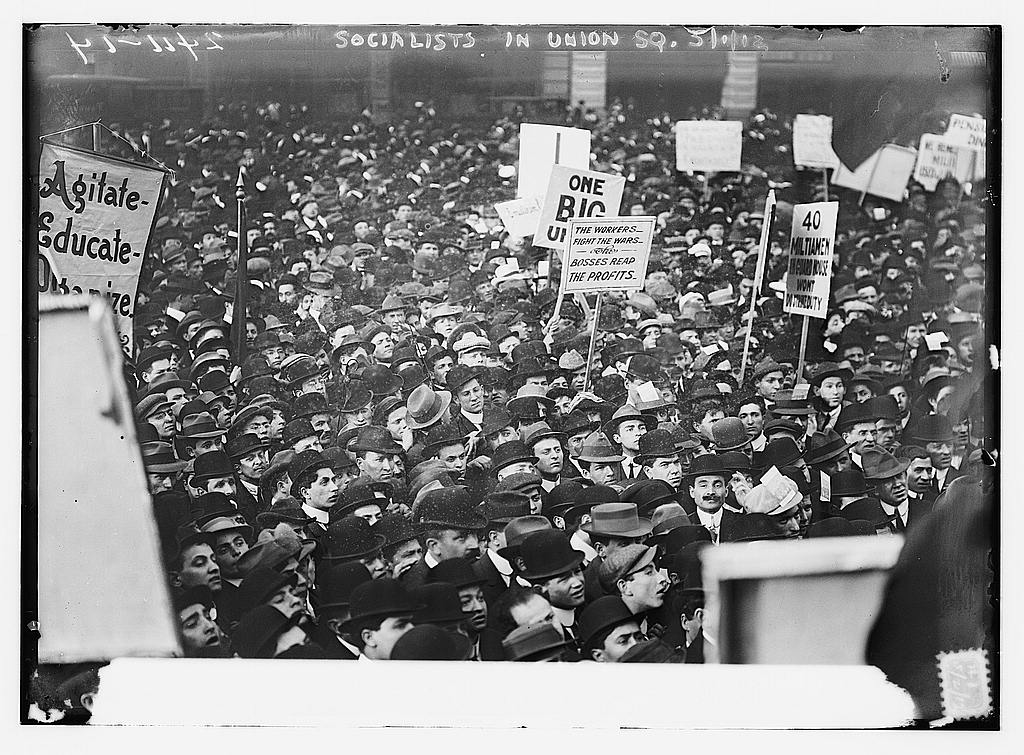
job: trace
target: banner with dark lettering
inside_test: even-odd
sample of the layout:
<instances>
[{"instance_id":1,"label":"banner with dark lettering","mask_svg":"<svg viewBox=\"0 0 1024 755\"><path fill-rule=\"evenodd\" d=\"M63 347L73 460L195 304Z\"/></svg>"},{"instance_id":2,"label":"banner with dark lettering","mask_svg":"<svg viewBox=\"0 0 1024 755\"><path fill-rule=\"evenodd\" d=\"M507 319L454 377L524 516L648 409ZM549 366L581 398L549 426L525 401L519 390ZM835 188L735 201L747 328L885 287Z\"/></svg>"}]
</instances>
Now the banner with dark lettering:
<instances>
[{"instance_id":1,"label":"banner with dark lettering","mask_svg":"<svg viewBox=\"0 0 1024 755\"><path fill-rule=\"evenodd\" d=\"M37 220L39 272L39 292L61 294L93 293L107 299L114 313L122 347L130 352L136 291L144 255L154 226L157 208L162 194L165 173L158 169L86 151L44 142L41 151L38 182L39 206Z\"/></svg>"},{"instance_id":2,"label":"banner with dark lettering","mask_svg":"<svg viewBox=\"0 0 1024 755\"><path fill-rule=\"evenodd\" d=\"M785 283L783 310L789 313L825 319L830 292L835 236L839 205L837 201L794 205L790 245Z\"/></svg>"}]
</instances>

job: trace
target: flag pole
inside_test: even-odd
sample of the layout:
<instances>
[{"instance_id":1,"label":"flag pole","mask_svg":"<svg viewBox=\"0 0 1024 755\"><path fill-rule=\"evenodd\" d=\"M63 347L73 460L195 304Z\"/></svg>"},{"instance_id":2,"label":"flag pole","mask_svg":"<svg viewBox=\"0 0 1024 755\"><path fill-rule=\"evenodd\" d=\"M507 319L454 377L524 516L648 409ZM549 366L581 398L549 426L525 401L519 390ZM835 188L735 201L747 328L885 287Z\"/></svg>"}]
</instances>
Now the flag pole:
<instances>
[{"instance_id":1,"label":"flag pole","mask_svg":"<svg viewBox=\"0 0 1024 755\"><path fill-rule=\"evenodd\" d=\"M234 345L236 362L240 367L245 360L246 350L246 327L248 284L247 259L248 258L245 210L246 193L244 183L245 167L240 167L235 187L235 195L237 207L237 234L238 238L237 253L235 302L232 314L233 319Z\"/></svg>"}]
</instances>

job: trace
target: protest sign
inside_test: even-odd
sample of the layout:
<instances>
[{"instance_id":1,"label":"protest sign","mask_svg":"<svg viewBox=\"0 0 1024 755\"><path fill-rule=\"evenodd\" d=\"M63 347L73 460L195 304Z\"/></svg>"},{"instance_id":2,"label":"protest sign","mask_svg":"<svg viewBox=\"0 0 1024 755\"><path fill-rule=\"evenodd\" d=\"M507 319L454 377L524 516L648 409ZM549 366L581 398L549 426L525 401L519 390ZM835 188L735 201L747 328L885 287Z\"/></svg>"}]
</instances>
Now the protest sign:
<instances>
[{"instance_id":1,"label":"protest sign","mask_svg":"<svg viewBox=\"0 0 1024 755\"><path fill-rule=\"evenodd\" d=\"M832 260L839 203L834 201L794 205L792 227L783 308L786 312L820 318L826 317L832 272Z\"/></svg>"},{"instance_id":2,"label":"protest sign","mask_svg":"<svg viewBox=\"0 0 1024 755\"><path fill-rule=\"evenodd\" d=\"M601 173L555 165L552 169L544 203L533 239L533 245L563 251L570 218L607 217L618 213L625 184L625 178Z\"/></svg>"},{"instance_id":3,"label":"protest sign","mask_svg":"<svg viewBox=\"0 0 1024 755\"><path fill-rule=\"evenodd\" d=\"M902 201L908 180L913 171L916 158L916 150L891 144L885 144L853 171L848 170L841 162L832 177L832 184L841 186L895 201Z\"/></svg>"},{"instance_id":4,"label":"protest sign","mask_svg":"<svg viewBox=\"0 0 1024 755\"><path fill-rule=\"evenodd\" d=\"M37 221L39 265L39 293L98 295L107 299L112 307L122 347L130 350L135 299L140 271L162 193L165 174L160 170L118 159L54 144L43 143L40 156L38 193L39 201Z\"/></svg>"},{"instance_id":5,"label":"protest sign","mask_svg":"<svg viewBox=\"0 0 1024 755\"><path fill-rule=\"evenodd\" d=\"M952 177L962 184L973 180L975 166L978 156L978 150L951 142L943 136L932 134L922 134L914 171L914 180L919 181L927 191L934 191L939 181L944 178Z\"/></svg>"},{"instance_id":6,"label":"protest sign","mask_svg":"<svg viewBox=\"0 0 1024 755\"><path fill-rule=\"evenodd\" d=\"M590 166L591 134L589 130L547 125L525 123L520 126L517 194L519 198L538 196L543 197L548 185L551 169L556 164L587 170Z\"/></svg>"},{"instance_id":7,"label":"protest sign","mask_svg":"<svg viewBox=\"0 0 1024 755\"><path fill-rule=\"evenodd\" d=\"M977 149L984 149L986 145L986 119L958 114L953 114L951 118L944 137L948 142Z\"/></svg>"},{"instance_id":8,"label":"protest sign","mask_svg":"<svg viewBox=\"0 0 1024 755\"><path fill-rule=\"evenodd\" d=\"M741 170L741 149L742 123L738 121L691 120L677 122L675 128L676 152L676 166L678 171L702 171L706 172L737 171Z\"/></svg>"},{"instance_id":9,"label":"protest sign","mask_svg":"<svg viewBox=\"0 0 1024 755\"><path fill-rule=\"evenodd\" d=\"M837 169L841 163L832 146L832 117L825 115L796 114L793 125L793 156L795 165L814 168L828 168Z\"/></svg>"},{"instance_id":10,"label":"protest sign","mask_svg":"<svg viewBox=\"0 0 1024 755\"><path fill-rule=\"evenodd\" d=\"M543 203L543 196L532 196L498 203L494 205L504 227L512 237L523 237L532 235L536 230Z\"/></svg>"},{"instance_id":11,"label":"protest sign","mask_svg":"<svg viewBox=\"0 0 1024 755\"><path fill-rule=\"evenodd\" d=\"M597 219L574 218L568 221L568 234L562 269L562 289L565 293L641 289L644 283L656 217L629 216Z\"/></svg>"}]
</instances>

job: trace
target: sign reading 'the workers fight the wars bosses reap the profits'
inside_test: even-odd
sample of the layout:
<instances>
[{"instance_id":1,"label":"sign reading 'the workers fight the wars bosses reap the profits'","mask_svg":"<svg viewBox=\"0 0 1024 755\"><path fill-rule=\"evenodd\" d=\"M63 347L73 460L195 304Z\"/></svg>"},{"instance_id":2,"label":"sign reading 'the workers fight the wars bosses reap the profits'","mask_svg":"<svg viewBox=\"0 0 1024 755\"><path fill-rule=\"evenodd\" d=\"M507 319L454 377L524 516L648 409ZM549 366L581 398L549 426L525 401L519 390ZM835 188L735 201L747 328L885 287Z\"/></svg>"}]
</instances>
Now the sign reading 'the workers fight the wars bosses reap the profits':
<instances>
[{"instance_id":1,"label":"sign reading 'the workers fight the wars bosses reap the profits'","mask_svg":"<svg viewBox=\"0 0 1024 755\"><path fill-rule=\"evenodd\" d=\"M834 244L839 204L837 201L794 205L783 310L790 313L819 318L826 318L831 281Z\"/></svg>"},{"instance_id":2,"label":"sign reading 'the workers fight the wars bosses reap the profits'","mask_svg":"<svg viewBox=\"0 0 1024 755\"><path fill-rule=\"evenodd\" d=\"M112 307L122 347L130 348L136 291L142 264L155 220L156 211L162 195L165 173L161 170L94 153L45 142L41 148L38 182L39 206L37 220L39 266L39 293L92 294L106 298Z\"/></svg>"},{"instance_id":3,"label":"sign reading 'the workers fight the wars bosses reap the profits'","mask_svg":"<svg viewBox=\"0 0 1024 755\"><path fill-rule=\"evenodd\" d=\"M570 219L562 272L561 292L567 293L640 289L644 283L656 218L645 216L630 216L596 219Z\"/></svg>"}]
</instances>

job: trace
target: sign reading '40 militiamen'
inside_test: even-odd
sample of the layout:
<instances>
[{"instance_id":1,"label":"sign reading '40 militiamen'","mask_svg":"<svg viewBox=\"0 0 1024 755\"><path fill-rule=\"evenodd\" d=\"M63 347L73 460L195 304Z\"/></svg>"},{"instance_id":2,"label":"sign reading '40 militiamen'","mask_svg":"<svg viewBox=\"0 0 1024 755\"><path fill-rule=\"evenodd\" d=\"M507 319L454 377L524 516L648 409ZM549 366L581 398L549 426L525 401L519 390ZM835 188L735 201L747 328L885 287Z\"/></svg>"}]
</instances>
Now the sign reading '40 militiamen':
<instances>
[{"instance_id":1,"label":"sign reading '40 militiamen'","mask_svg":"<svg viewBox=\"0 0 1024 755\"><path fill-rule=\"evenodd\" d=\"M831 284L833 254L839 203L834 201L794 205L793 217L783 309L789 313L824 319L826 317Z\"/></svg>"}]
</instances>

